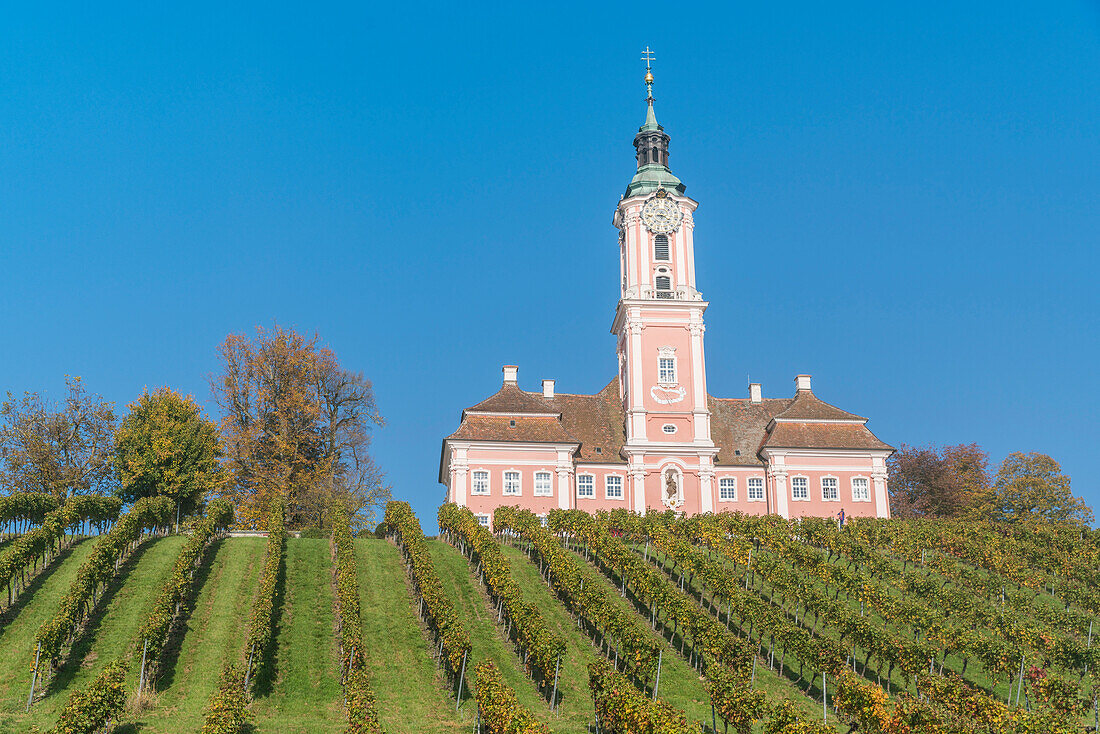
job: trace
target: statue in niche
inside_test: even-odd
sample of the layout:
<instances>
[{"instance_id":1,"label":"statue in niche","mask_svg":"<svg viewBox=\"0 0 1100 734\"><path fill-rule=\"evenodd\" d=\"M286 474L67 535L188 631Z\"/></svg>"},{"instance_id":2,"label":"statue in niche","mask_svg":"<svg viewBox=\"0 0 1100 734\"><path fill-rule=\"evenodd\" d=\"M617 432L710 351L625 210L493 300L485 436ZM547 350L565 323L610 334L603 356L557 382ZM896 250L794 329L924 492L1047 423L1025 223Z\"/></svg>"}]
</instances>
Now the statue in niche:
<instances>
[{"instance_id":1,"label":"statue in niche","mask_svg":"<svg viewBox=\"0 0 1100 734\"><path fill-rule=\"evenodd\" d=\"M684 503L681 494L677 474L674 470L670 469L665 472L665 490L664 504L671 509L676 510Z\"/></svg>"}]
</instances>

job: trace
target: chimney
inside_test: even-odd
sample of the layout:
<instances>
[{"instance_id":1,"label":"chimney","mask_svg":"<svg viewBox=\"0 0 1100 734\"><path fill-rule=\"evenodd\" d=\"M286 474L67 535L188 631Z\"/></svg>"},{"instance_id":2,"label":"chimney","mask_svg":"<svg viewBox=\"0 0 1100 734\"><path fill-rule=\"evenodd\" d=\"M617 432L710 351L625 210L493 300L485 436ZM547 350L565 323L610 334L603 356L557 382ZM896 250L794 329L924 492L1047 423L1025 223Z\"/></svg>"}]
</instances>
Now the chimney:
<instances>
[{"instance_id":1,"label":"chimney","mask_svg":"<svg viewBox=\"0 0 1100 734\"><path fill-rule=\"evenodd\" d=\"M750 402L758 404L762 402L762 394L761 383L750 383L749 388L750 398Z\"/></svg>"},{"instance_id":2,"label":"chimney","mask_svg":"<svg viewBox=\"0 0 1100 734\"><path fill-rule=\"evenodd\" d=\"M518 366L512 365L504 365L502 368L504 384L517 384L517 380Z\"/></svg>"},{"instance_id":3,"label":"chimney","mask_svg":"<svg viewBox=\"0 0 1100 734\"><path fill-rule=\"evenodd\" d=\"M811 391L811 375L801 374L802 375L797 375L795 379L797 391Z\"/></svg>"},{"instance_id":4,"label":"chimney","mask_svg":"<svg viewBox=\"0 0 1100 734\"><path fill-rule=\"evenodd\" d=\"M550 399L554 398L555 382L553 379L544 379L542 382L542 393L544 398Z\"/></svg>"}]
</instances>

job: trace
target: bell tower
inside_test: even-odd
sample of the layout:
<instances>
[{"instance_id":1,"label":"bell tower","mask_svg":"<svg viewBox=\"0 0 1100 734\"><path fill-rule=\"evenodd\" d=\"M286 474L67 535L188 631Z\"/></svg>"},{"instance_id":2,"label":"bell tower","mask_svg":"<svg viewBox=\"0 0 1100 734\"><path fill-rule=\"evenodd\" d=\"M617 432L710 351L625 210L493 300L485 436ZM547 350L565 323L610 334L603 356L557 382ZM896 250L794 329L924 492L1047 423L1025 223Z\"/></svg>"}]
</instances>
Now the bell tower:
<instances>
[{"instance_id":1,"label":"bell tower","mask_svg":"<svg viewBox=\"0 0 1100 734\"><path fill-rule=\"evenodd\" d=\"M696 288L693 245L694 213L698 204L684 194L686 186L670 172L668 162L670 137L656 119L653 93L652 53L646 50L647 117L634 138L637 169L616 209L613 224L619 230L621 294L611 332L617 336L621 395L625 418L626 440L623 451L630 467L633 510L643 512L648 508L696 512L713 511L713 460L718 451L711 438L705 371L703 315L708 304Z\"/></svg>"}]
</instances>

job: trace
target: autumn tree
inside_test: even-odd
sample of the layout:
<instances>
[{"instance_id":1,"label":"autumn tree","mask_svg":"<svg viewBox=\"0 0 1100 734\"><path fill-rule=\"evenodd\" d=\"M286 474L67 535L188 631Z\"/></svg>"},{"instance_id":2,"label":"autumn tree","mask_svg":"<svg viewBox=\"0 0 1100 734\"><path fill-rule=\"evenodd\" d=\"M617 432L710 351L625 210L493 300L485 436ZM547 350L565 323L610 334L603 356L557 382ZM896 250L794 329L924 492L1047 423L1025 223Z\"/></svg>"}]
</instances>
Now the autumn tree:
<instances>
[{"instance_id":1,"label":"autumn tree","mask_svg":"<svg viewBox=\"0 0 1100 734\"><path fill-rule=\"evenodd\" d=\"M888 461L891 515L898 518L923 517L945 518L962 516L987 497L990 485L987 453L975 443L938 448L933 446L917 447L903 445Z\"/></svg>"},{"instance_id":2,"label":"autumn tree","mask_svg":"<svg viewBox=\"0 0 1100 734\"><path fill-rule=\"evenodd\" d=\"M328 495L342 497L347 505L353 526L360 527L374 515L391 497L390 489L384 481L384 476L370 454L371 428L384 425L376 404L371 383L362 374L342 369L331 352L327 351L323 355L316 376L315 389L320 402L324 465L323 473L328 483ZM324 526L328 521L320 513L329 506L324 497L317 497L309 504L317 514L311 518L311 525Z\"/></svg>"},{"instance_id":3,"label":"autumn tree","mask_svg":"<svg viewBox=\"0 0 1100 734\"><path fill-rule=\"evenodd\" d=\"M1093 513L1084 500L1071 494L1070 477L1062 473L1059 463L1049 456L1035 452L1014 452L1006 457L999 469L989 500L981 508L982 515L996 521L1031 521L1042 520L1088 526L1093 520Z\"/></svg>"},{"instance_id":4,"label":"autumn tree","mask_svg":"<svg viewBox=\"0 0 1100 734\"><path fill-rule=\"evenodd\" d=\"M214 394L223 412L222 431L235 482L228 492L236 502L243 525L260 525L270 500L279 495L287 500L289 525L321 525L330 496L343 496L353 511L368 514L387 500L390 493L369 454L370 431L383 423L374 401L371 383L358 374L343 369L332 350L319 345L317 335L309 338L276 325L272 330L258 329L253 339L231 334L219 348L225 371L213 382Z\"/></svg>"},{"instance_id":5,"label":"autumn tree","mask_svg":"<svg viewBox=\"0 0 1100 734\"><path fill-rule=\"evenodd\" d=\"M115 464L120 480L119 493L124 502L133 502L143 497L161 495L169 497L177 506L177 524L180 515L192 512L201 505L207 492L214 490L220 482L222 473L218 460L221 450L217 426L203 416L199 407L191 396L184 396L166 386L149 393L147 389L137 400L129 405L129 413L119 427L115 437Z\"/></svg>"},{"instance_id":6,"label":"autumn tree","mask_svg":"<svg viewBox=\"0 0 1100 734\"><path fill-rule=\"evenodd\" d=\"M0 482L6 490L47 493L62 501L73 494L104 493L113 487L114 475L112 464L115 416L112 404L95 395L87 394L80 377L66 377L67 396L62 405L53 404L37 393L28 392L19 398L9 392L0 407L0 457L3 461Z\"/></svg>"}]
</instances>

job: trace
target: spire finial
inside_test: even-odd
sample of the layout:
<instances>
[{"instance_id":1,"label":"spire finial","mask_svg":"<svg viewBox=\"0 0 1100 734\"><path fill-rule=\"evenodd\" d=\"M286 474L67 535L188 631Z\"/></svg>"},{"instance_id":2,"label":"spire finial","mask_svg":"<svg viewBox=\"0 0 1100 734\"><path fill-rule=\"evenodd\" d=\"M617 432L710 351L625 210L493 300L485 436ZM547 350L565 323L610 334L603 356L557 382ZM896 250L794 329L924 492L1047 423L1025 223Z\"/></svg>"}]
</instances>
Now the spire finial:
<instances>
[{"instance_id":1,"label":"spire finial","mask_svg":"<svg viewBox=\"0 0 1100 734\"><path fill-rule=\"evenodd\" d=\"M641 60L646 61L646 70L645 81L647 88L647 102L653 103L652 86L654 79L651 68L651 62L656 59L649 47L647 46L643 53Z\"/></svg>"}]
</instances>

